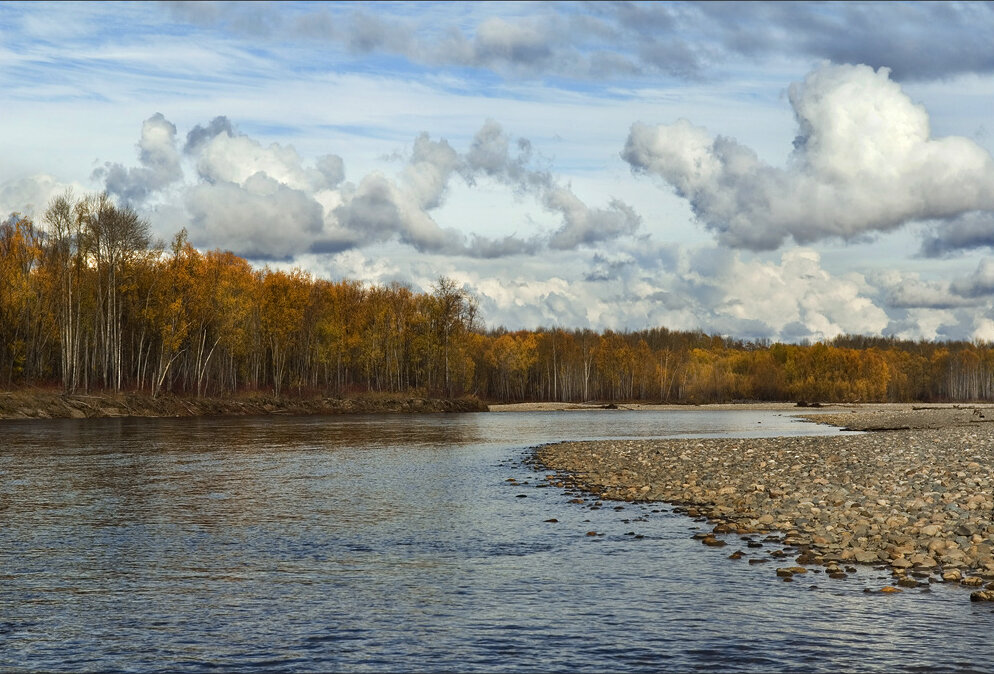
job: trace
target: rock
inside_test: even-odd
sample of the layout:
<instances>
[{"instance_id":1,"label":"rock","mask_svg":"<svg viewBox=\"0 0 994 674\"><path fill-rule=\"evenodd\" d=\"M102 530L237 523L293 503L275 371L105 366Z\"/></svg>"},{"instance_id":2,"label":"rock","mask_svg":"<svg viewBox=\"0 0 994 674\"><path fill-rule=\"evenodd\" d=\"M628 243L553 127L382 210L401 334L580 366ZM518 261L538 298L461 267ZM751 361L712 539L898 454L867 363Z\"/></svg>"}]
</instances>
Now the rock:
<instances>
[{"instance_id":1,"label":"rock","mask_svg":"<svg viewBox=\"0 0 994 674\"><path fill-rule=\"evenodd\" d=\"M720 541L713 535L738 532L783 532L773 536L744 538L744 548L757 549L771 542L769 557L797 559L799 564L824 564L826 574L844 577L841 561L851 573L855 562L893 571L897 587L920 586L919 579L940 580L933 571L939 567L949 582L982 579L985 583L994 579L994 424L969 424L969 409L930 408L881 412L839 412L837 423L853 428L915 429L855 436L746 439L714 438L709 439L615 440L547 445L536 450L536 463L573 489L614 501L658 499L713 529L711 538L701 537L702 542ZM748 560L750 564L770 562L766 557Z\"/></svg>"},{"instance_id":2,"label":"rock","mask_svg":"<svg viewBox=\"0 0 994 674\"><path fill-rule=\"evenodd\" d=\"M862 563L872 563L879 560L878 553L864 550L856 550L853 556L856 561Z\"/></svg>"},{"instance_id":3,"label":"rock","mask_svg":"<svg viewBox=\"0 0 994 674\"><path fill-rule=\"evenodd\" d=\"M975 591L970 594L970 600L974 602L985 601L994 601L994 590L978 590L980 591Z\"/></svg>"},{"instance_id":4,"label":"rock","mask_svg":"<svg viewBox=\"0 0 994 674\"><path fill-rule=\"evenodd\" d=\"M880 592L886 594L899 593L903 591L896 587L890 586L886 586L881 588Z\"/></svg>"}]
</instances>

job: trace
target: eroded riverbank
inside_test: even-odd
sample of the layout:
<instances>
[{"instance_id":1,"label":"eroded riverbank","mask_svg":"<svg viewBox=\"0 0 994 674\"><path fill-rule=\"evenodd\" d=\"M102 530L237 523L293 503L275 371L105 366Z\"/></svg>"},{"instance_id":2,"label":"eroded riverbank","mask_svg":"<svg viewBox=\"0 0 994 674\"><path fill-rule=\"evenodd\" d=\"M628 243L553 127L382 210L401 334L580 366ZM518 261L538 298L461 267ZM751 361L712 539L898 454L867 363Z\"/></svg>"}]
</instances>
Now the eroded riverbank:
<instances>
[{"instance_id":1,"label":"eroded riverbank","mask_svg":"<svg viewBox=\"0 0 994 674\"><path fill-rule=\"evenodd\" d=\"M889 567L899 587L923 587L932 582L957 582L971 587L973 600L994 599L994 423L994 411L987 407L946 407L935 409L889 406L863 410L841 409L809 418L849 428L881 431L833 437L790 437L751 439L688 439L567 442L538 447L536 457L544 467L558 472L549 482L586 491L603 500L666 502L680 506L688 515L708 518L714 525L713 534L700 537L708 545L740 544L731 557L758 563L769 560L783 578L818 570L840 579L853 564L874 564ZM781 550L768 551L757 544L757 535L779 531L796 564Z\"/></svg>"},{"instance_id":2,"label":"eroded riverbank","mask_svg":"<svg viewBox=\"0 0 994 674\"><path fill-rule=\"evenodd\" d=\"M303 397L244 394L223 398L174 396L167 394L154 397L139 393L110 393L67 395L44 391L0 392L0 419L22 419L140 417L254 416L274 414L295 415L404 413L461 412L487 411L486 404L475 398L442 399L383 394L373 394L350 397Z\"/></svg>"}]
</instances>

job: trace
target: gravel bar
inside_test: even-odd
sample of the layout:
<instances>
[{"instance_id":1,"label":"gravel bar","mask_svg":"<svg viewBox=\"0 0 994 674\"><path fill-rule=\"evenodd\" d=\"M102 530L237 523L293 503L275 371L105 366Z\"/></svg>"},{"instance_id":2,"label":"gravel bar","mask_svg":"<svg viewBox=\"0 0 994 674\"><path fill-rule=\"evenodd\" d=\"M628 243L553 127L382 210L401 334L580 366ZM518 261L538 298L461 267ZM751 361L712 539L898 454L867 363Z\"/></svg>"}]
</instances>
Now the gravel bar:
<instances>
[{"instance_id":1,"label":"gravel bar","mask_svg":"<svg viewBox=\"0 0 994 674\"><path fill-rule=\"evenodd\" d=\"M798 566L780 566L775 574L785 580L809 571L823 571L833 578L844 578L860 563L891 569L896 587L884 587L885 593L940 582L958 582L972 589L971 600L994 601L994 423L994 408L964 407L932 409L910 408L879 411L836 411L806 415L809 419L873 433L749 439L688 439L564 442L535 448L537 463L556 474L546 476L554 485L587 492L602 500L670 503L691 517L706 518L714 526L712 532L696 535L705 545L720 546L736 540L745 548L730 555L733 559L748 556L766 540L783 544L762 561L795 560Z\"/></svg>"}]
</instances>

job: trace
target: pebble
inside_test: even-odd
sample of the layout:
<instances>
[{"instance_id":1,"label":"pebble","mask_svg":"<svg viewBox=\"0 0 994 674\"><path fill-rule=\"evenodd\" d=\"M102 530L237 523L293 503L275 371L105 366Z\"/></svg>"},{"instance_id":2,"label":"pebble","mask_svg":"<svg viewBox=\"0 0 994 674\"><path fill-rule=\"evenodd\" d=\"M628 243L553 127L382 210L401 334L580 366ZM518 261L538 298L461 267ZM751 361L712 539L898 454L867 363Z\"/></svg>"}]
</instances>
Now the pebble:
<instances>
[{"instance_id":1,"label":"pebble","mask_svg":"<svg viewBox=\"0 0 994 674\"><path fill-rule=\"evenodd\" d=\"M966 583L970 587L994 581L994 423L976 420L970 407L917 410L893 406L886 412L867 411L818 417L847 428L898 429L859 435L762 438L646 439L569 442L545 445L535 451L539 464L572 489L596 496L599 502L668 502L689 517L711 523L712 533L701 538L705 545L723 545L722 534L748 535L747 548L757 548L768 542L796 551L800 564L825 565L830 577L845 578L840 562L850 574L854 564L868 564L924 579ZM773 549L769 555L782 558L787 552ZM749 559L750 564L769 560Z\"/></svg>"}]
</instances>

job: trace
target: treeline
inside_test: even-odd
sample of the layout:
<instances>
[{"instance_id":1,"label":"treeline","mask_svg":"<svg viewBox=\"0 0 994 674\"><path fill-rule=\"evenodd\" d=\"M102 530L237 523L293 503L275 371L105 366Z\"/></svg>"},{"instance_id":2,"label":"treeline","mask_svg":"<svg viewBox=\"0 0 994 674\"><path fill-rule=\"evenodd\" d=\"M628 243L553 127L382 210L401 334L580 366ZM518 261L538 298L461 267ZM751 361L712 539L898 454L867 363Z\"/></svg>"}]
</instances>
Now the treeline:
<instances>
[{"instance_id":1,"label":"treeline","mask_svg":"<svg viewBox=\"0 0 994 674\"><path fill-rule=\"evenodd\" d=\"M95 389L188 393L221 396L244 389L271 390L278 396L292 389L340 393L360 390L421 391L453 397L464 393L473 382L473 362L467 355L468 334L477 328L476 305L470 296L448 279L440 279L431 294L415 293L403 286L369 287L354 281L332 282L316 279L301 271L254 270L245 260L225 251L198 252L181 231L167 249L151 245L148 225L132 209L115 206L106 196L75 197L70 192L53 200L44 214L44 228L15 214L0 225L0 387L59 382L68 393Z\"/></svg>"},{"instance_id":2,"label":"treeline","mask_svg":"<svg viewBox=\"0 0 994 674\"><path fill-rule=\"evenodd\" d=\"M842 336L830 342L811 345L752 343L693 332L680 332L659 328L624 333L556 330L492 332L481 338L484 342L480 386L485 395L497 400L540 400L573 401L589 400L694 403L737 401L828 401L869 402L994 400L994 347L968 342L933 342Z\"/></svg>"},{"instance_id":3,"label":"treeline","mask_svg":"<svg viewBox=\"0 0 994 674\"><path fill-rule=\"evenodd\" d=\"M14 214L0 224L0 386L59 385L68 393L100 389L222 396L245 390L343 395L365 391L414 392L452 397L471 393L488 400L707 402L735 400L879 401L994 400L994 347L980 343L910 341L849 335L814 345L756 343L661 328L623 333L560 329L510 332L483 328L474 298L450 280L441 277L429 293L417 293L402 285L374 286L353 281L329 282L300 271L255 270L244 259L223 251L198 252L180 232L168 247L152 244L148 225L132 209L116 205L104 195L77 197L68 192L50 202L40 224Z\"/></svg>"}]
</instances>

